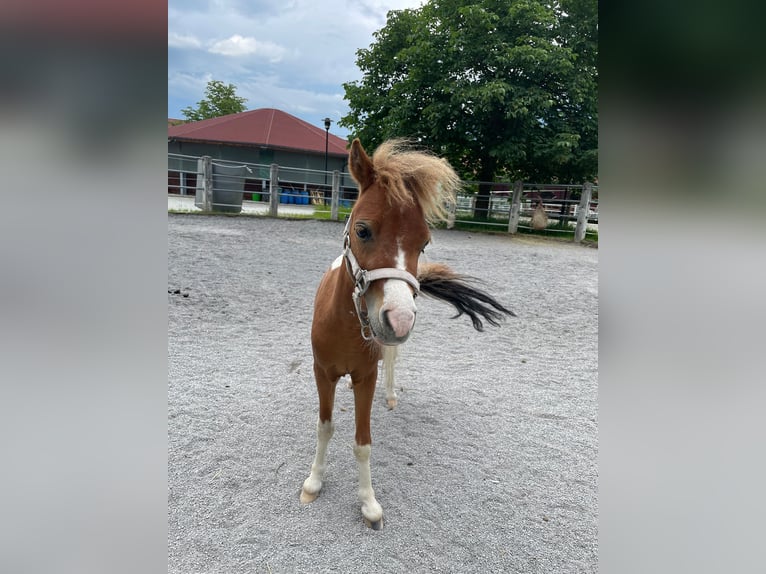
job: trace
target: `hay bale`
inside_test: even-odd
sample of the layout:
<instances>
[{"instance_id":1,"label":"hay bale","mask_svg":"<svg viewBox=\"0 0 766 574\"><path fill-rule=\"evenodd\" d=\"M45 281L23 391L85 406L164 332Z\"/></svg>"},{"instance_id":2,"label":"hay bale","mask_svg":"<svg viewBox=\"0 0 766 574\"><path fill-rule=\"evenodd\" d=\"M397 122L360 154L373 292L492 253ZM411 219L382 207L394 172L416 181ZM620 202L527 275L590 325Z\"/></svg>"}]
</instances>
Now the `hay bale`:
<instances>
[{"instance_id":1,"label":"hay bale","mask_svg":"<svg viewBox=\"0 0 766 574\"><path fill-rule=\"evenodd\" d=\"M531 224L533 229L538 230L542 230L547 228L548 222L548 217L546 212L543 207L542 203L538 203L533 213L531 220Z\"/></svg>"}]
</instances>

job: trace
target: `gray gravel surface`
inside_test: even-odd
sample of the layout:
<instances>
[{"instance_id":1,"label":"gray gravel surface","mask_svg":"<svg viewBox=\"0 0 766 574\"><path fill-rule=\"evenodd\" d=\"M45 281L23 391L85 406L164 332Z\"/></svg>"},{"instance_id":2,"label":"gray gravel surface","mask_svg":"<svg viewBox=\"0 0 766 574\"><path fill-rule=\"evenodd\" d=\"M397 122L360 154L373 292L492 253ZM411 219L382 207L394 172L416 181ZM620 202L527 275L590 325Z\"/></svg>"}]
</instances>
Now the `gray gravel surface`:
<instances>
[{"instance_id":1,"label":"gray gravel surface","mask_svg":"<svg viewBox=\"0 0 766 574\"><path fill-rule=\"evenodd\" d=\"M321 275L341 250L342 223L168 214L169 407L168 440L168 571L173 573L304 572L597 572L597 494L598 414L597 410L598 250L565 243L460 232L435 230L426 257L482 279L485 288L520 316L479 334L465 317L453 320L451 307L422 296L414 334L400 350L397 372L398 408L388 411L381 384L372 413L372 480L384 513L384 529L374 532L364 525L356 498L356 466L353 455L353 393L339 383L335 409L336 433L329 447L326 480L318 500L304 507L298 502L300 486L308 474L314 451L317 404L309 337L313 296Z\"/></svg>"}]
</instances>

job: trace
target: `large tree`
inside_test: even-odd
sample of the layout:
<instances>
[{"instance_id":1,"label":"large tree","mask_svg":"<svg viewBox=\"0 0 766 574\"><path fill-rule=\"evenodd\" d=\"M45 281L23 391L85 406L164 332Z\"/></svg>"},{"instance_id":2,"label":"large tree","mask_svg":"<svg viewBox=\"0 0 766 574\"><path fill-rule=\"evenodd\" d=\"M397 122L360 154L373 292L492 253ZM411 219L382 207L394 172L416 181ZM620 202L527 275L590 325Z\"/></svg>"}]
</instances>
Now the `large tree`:
<instances>
[{"instance_id":1,"label":"large tree","mask_svg":"<svg viewBox=\"0 0 766 574\"><path fill-rule=\"evenodd\" d=\"M564 0L552 2L541 0L431 0L420 8L389 12L386 26L375 33L372 46L357 51L357 65L364 74L360 81L343 84L351 112L339 121L371 147L390 137L409 137L447 158L465 179L492 182L498 178L546 181L579 182L596 174L597 160L596 70L597 42L597 9L595 0ZM486 182L479 186L476 215L486 216L490 187Z\"/></svg>"},{"instance_id":2,"label":"large tree","mask_svg":"<svg viewBox=\"0 0 766 574\"><path fill-rule=\"evenodd\" d=\"M193 108L190 106L183 109L182 113L187 120L193 121L197 121L241 112L246 110L245 103L247 99L236 95L236 86L232 84L225 84L221 81L217 80L212 80L208 82L205 92L205 98L197 103L197 107Z\"/></svg>"},{"instance_id":3,"label":"large tree","mask_svg":"<svg viewBox=\"0 0 766 574\"><path fill-rule=\"evenodd\" d=\"M530 178L556 180L566 183L579 183L597 176L598 168L598 8L595 0L562 0L554 5L557 21L555 41L572 52L573 71L565 79L564 89L555 105L550 108L544 119L550 137L534 150L535 161L529 173Z\"/></svg>"}]
</instances>

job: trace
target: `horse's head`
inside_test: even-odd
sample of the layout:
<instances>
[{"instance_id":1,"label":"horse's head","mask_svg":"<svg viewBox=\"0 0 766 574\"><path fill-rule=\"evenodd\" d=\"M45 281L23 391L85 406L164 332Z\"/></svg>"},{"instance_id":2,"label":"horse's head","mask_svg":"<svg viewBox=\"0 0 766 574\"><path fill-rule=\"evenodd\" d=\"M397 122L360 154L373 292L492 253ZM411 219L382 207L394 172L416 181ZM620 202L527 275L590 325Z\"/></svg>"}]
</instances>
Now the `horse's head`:
<instances>
[{"instance_id":1,"label":"horse's head","mask_svg":"<svg viewBox=\"0 0 766 574\"><path fill-rule=\"evenodd\" d=\"M444 216L444 202L453 194L459 180L454 172L445 161L421 152L404 151L399 142L385 142L370 159L358 139L352 143L349 155L349 171L359 185L360 194L350 217L348 229L348 246L360 269L370 271L381 270L364 291L363 296L372 337L381 344L397 345L406 341L414 325L417 309L414 299L417 294L417 270L419 257L430 239L429 221Z\"/></svg>"}]
</instances>

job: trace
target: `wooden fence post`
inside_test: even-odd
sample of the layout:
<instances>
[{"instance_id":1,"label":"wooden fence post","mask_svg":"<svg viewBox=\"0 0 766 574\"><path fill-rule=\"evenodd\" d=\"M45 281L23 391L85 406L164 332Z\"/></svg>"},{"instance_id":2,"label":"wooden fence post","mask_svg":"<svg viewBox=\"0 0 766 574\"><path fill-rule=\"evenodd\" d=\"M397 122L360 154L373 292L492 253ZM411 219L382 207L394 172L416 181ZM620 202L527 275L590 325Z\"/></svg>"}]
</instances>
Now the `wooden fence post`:
<instances>
[{"instance_id":1,"label":"wooden fence post","mask_svg":"<svg viewBox=\"0 0 766 574\"><path fill-rule=\"evenodd\" d=\"M509 214L508 233L513 234L517 233L520 214L520 209L523 187L523 183L521 180L514 182L512 199L510 212Z\"/></svg>"},{"instance_id":2,"label":"wooden fence post","mask_svg":"<svg viewBox=\"0 0 766 574\"><path fill-rule=\"evenodd\" d=\"M212 158L209 156L203 156L198 158L197 165L197 185L195 193L195 205L206 212L212 211Z\"/></svg>"},{"instance_id":3,"label":"wooden fence post","mask_svg":"<svg viewBox=\"0 0 766 574\"><path fill-rule=\"evenodd\" d=\"M339 217L339 213L338 205L339 207L340 184L340 173L337 169L332 172L332 184L331 207L331 220L338 221Z\"/></svg>"},{"instance_id":4,"label":"wooden fence post","mask_svg":"<svg viewBox=\"0 0 766 574\"><path fill-rule=\"evenodd\" d=\"M269 201L269 215L272 217L278 217L279 192L279 184L278 180L279 172L279 165L273 162L270 166L270 177L269 188L270 192Z\"/></svg>"},{"instance_id":5,"label":"wooden fence post","mask_svg":"<svg viewBox=\"0 0 766 574\"><path fill-rule=\"evenodd\" d=\"M574 241L578 243L584 239L587 228L589 209L592 192L592 182L585 182L583 185L578 211L577 221L574 236Z\"/></svg>"}]
</instances>

